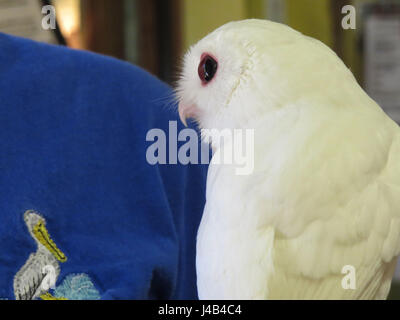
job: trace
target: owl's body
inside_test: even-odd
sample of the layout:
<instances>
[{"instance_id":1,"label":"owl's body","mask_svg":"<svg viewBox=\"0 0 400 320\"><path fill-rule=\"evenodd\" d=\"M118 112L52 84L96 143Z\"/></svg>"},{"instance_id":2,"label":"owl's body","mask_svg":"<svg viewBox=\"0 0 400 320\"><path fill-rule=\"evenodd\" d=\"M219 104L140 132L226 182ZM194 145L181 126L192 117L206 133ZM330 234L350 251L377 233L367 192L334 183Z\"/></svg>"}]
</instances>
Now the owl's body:
<instances>
[{"instance_id":1,"label":"owl's body","mask_svg":"<svg viewBox=\"0 0 400 320\"><path fill-rule=\"evenodd\" d=\"M225 25L199 42L186 57L183 78L180 88L183 102L198 106L196 118L202 128L255 129L254 170L250 175L237 175L233 165L216 165L211 162L207 182L206 204L197 240L197 260L198 290L200 299L381 299L387 297L400 248L400 129L359 86L351 73L331 50L318 41L307 37L285 26L267 21L248 20ZM188 71L205 51L218 59L218 70L207 86L195 84ZM232 148L229 143L220 144L210 136L215 156ZM354 271L354 287L347 288L342 281L349 271Z\"/></svg>"}]
</instances>

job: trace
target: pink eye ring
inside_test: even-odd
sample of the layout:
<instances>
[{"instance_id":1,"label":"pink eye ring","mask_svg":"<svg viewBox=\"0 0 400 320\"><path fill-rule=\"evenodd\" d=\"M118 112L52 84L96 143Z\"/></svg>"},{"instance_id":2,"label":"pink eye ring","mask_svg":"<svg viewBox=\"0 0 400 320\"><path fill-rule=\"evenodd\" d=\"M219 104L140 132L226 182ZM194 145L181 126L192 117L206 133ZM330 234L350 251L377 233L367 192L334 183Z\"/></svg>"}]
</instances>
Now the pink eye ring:
<instances>
[{"instance_id":1,"label":"pink eye ring","mask_svg":"<svg viewBox=\"0 0 400 320\"><path fill-rule=\"evenodd\" d=\"M217 71L218 67L218 63L211 55L207 54L203 54L201 58L201 60L198 67L198 73L199 77L203 84L206 84L210 82L214 77Z\"/></svg>"}]
</instances>

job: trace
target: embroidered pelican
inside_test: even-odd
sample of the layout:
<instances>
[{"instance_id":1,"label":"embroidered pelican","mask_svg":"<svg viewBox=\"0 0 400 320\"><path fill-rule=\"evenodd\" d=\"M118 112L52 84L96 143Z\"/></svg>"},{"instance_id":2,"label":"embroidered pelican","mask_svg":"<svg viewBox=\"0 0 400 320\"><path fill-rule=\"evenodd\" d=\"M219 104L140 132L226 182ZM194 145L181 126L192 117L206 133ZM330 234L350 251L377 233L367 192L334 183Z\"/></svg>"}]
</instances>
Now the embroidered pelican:
<instances>
[{"instance_id":1,"label":"embroidered pelican","mask_svg":"<svg viewBox=\"0 0 400 320\"><path fill-rule=\"evenodd\" d=\"M60 273L60 269L59 262L64 262L68 259L63 252L59 249L51 238L46 227L46 221L41 215L34 211L29 210L24 213L24 220L30 234L37 244L37 248L36 252L31 254L26 262L14 277L14 292L16 300L33 300L41 297L45 298L49 296L48 292L49 288L55 284L56 280Z\"/></svg>"}]
</instances>

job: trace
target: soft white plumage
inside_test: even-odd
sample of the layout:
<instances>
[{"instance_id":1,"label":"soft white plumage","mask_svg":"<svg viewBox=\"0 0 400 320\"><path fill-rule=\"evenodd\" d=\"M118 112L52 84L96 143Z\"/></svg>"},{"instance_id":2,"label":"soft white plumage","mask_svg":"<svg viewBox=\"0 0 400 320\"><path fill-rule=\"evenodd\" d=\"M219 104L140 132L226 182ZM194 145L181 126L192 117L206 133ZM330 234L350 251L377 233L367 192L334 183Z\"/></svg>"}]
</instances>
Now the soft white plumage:
<instances>
[{"instance_id":1,"label":"soft white plumage","mask_svg":"<svg viewBox=\"0 0 400 320\"><path fill-rule=\"evenodd\" d=\"M284 25L260 20L245 20L224 25L197 43L186 55L182 77L179 86L180 110L182 117L194 116L201 128L255 128L255 165L253 174L245 176L235 175L234 166L210 165L207 182L206 204L197 240L197 269L199 298L204 299L378 299L387 297L400 248L400 129L360 87L351 73L333 51L317 40L307 37ZM213 80L203 85L197 73L198 63L205 52L218 60L218 68ZM353 265L356 271L356 290L342 288L342 267L346 265ZM228 147L211 138L215 154Z\"/></svg>"}]
</instances>

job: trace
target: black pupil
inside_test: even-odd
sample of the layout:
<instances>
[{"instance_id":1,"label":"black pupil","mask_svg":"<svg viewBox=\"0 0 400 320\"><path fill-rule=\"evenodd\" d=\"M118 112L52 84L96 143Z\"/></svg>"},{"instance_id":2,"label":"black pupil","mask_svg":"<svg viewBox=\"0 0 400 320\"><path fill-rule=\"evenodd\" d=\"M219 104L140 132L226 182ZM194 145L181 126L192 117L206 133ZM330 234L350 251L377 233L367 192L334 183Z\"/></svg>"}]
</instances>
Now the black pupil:
<instances>
[{"instance_id":1,"label":"black pupil","mask_svg":"<svg viewBox=\"0 0 400 320\"><path fill-rule=\"evenodd\" d=\"M218 64L216 60L211 57L207 55L207 56L203 58L199 66L199 75L202 81L204 82L208 82L212 80L217 70Z\"/></svg>"},{"instance_id":2,"label":"black pupil","mask_svg":"<svg viewBox=\"0 0 400 320\"><path fill-rule=\"evenodd\" d=\"M204 67L204 72L205 70L204 77L207 82L208 81L212 80L216 72L217 68L217 63L215 60L210 57L206 59Z\"/></svg>"}]
</instances>

